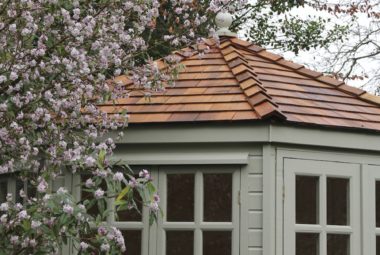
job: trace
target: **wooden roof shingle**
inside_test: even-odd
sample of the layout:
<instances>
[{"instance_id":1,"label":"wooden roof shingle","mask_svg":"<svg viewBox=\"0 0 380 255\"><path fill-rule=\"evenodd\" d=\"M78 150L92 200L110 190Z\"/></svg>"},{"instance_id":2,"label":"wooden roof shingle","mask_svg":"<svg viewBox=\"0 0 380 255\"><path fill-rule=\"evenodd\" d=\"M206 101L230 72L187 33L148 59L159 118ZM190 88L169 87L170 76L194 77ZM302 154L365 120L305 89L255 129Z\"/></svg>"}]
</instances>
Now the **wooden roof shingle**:
<instances>
[{"instance_id":1,"label":"wooden roof shingle","mask_svg":"<svg viewBox=\"0 0 380 255\"><path fill-rule=\"evenodd\" d=\"M120 112L127 109L130 123L185 122L216 121L259 121L263 119L274 118L283 122L309 124L333 127L358 128L380 131L380 97L372 95L360 89L349 86L341 81L325 76L321 73L310 70L298 64L285 60L280 56L269 52L249 42L234 38L222 37L219 45L210 39L186 49L175 53L180 56L185 67L181 72L174 87L167 87L164 92L154 93L149 101L142 93L132 92L128 98L117 99L116 104L111 103L98 106L109 114ZM210 50L201 57L197 56L197 49L210 47ZM126 85L132 84L126 76L115 78ZM164 67L163 63L158 61L159 67Z\"/></svg>"}]
</instances>

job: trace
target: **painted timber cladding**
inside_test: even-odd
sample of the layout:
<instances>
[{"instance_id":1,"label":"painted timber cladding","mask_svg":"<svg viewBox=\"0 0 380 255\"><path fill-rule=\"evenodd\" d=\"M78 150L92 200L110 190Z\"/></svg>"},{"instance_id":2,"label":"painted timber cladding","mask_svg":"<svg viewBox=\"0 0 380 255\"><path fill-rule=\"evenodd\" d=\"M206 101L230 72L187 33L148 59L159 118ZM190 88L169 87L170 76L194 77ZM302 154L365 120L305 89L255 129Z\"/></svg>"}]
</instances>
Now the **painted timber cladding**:
<instances>
[{"instance_id":1,"label":"painted timber cladding","mask_svg":"<svg viewBox=\"0 0 380 255\"><path fill-rule=\"evenodd\" d=\"M241 255L263 255L263 160L262 153L254 155L250 154L248 164L241 167L241 178L242 176L241 186L241 239L240 237L241 245Z\"/></svg>"}]
</instances>

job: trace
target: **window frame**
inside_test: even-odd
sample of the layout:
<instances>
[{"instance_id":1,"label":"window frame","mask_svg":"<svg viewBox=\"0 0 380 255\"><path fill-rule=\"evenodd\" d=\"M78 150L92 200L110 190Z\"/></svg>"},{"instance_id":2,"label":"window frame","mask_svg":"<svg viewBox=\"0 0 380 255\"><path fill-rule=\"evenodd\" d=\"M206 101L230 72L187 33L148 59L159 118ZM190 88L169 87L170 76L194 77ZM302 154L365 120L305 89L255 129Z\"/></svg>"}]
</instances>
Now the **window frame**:
<instances>
[{"instance_id":1,"label":"window frame","mask_svg":"<svg viewBox=\"0 0 380 255\"><path fill-rule=\"evenodd\" d=\"M149 215L148 208L143 207L142 214L142 222L126 221L116 221L113 214L110 215L105 223L123 230L142 230L142 255L165 255L165 230L190 230L194 229L194 223L184 222L167 222L165 213L166 209L166 192L166 175L168 172L181 174L190 173L196 173L195 178L195 182L201 186L202 190L195 188L195 200L194 207L200 212L194 214L194 218L198 223L194 232L194 254L199 255L203 254L202 250L203 246L201 235L202 230L223 230L232 231L232 254L239 254L240 248L240 191L241 185L240 181L241 170L239 165L181 165L177 166L173 165L167 166L144 166L132 166L133 169L148 169L153 179L153 184L157 187L160 197L160 206L164 212L164 216L158 218L157 224L149 225ZM203 215L203 211L199 211L203 206L203 186L202 177L203 173L232 173L232 222L201 222L200 220ZM80 199L81 195L81 179L79 174L74 179L73 186L78 188L76 193ZM113 209L114 199L108 199L107 205L109 209ZM127 249L129 245L126 243Z\"/></svg>"},{"instance_id":2,"label":"window frame","mask_svg":"<svg viewBox=\"0 0 380 255\"><path fill-rule=\"evenodd\" d=\"M320 255L327 255L327 234L350 234L350 254L361 254L361 217L360 178L360 168L358 164L300 159L284 158L284 194L283 203L284 209L283 214L283 235L284 255L295 255L295 233L319 233L319 239ZM295 217L295 181L296 175L311 176L319 176L319 224L296 224ZM327 177L331 177L346 178L350 180L350 186L349 191L350 195L349 206L350 224L346 226L327 225L327 210L326 206L327 202L326 191L327 190L326 183Z\"/></svg>"},{"instance_id":3,"label":"window frame","mask_svg":"<svg viewBox=\"0 0 380 255\"><path fill-rule=\"evenodd\" d=\"M0 181L0 185L4 184L5 182L6 188L6 193L8 194L12 194L12 199L14 202L18 202L16 200L19 195L19 191L17 188L17 181L18 181L17 177L13 174L9 175L7 175L1 178ZM22 181L23 185L23 189L27 194L27 181ZM23 203L26 201L23 198L21 202Z\"/></svg>"},{"instance_id":4,"label":"window frame","mask_svg":"<svg viewBox=\"0 0 380 255\"><path fill-rule=\"evenodd\" d=\"M155 225L149 226L149 210L146 206L142 206L142 216L141 221L117 221L115 216L113 213L109 214L104 224L111 226L117 227L120 231L136 230L141 231L141 255L147 255L151 254L152 246L155 242L154 238L152 240L151 229L155 229ZM158 181L158 174L157 167L147 166L137 166L131 168L142 169L149 169L151 176L153 180L153 184L157 187ZM77 187L77 191L75 192L77 195L79 200L81 200L82 194L82 188L81 175L76 174L74 178L74 186ZM107 210L115 210L115 198L107 198ZM128 243L126 242L127 251L128 249Z\"/></svg>"},{"instance_id":5,"label":"window frame","mask_svg":"<svg viewBox=\"0 0 380 255\"><path fill-rule=\"evenodd\" d=\"M363 165L363 171L362 186L368 188L363 188L363 194L362 198L363 202L363 216L366 212L368 217L363 217L363 254L372 255L376 255L376 236L380 236L380 227L376 227L376 182L380 180L380 165Z\"/></svg>"},{"instance_id":6,"label":"window frame","mask_svg":"<svg viewBox=\"0 0 380 255\"><path fill-rule=\"evenodd\" d=\"M157 255L165 255L166 247L166 243L165 230L194 230L194 254L199 255L203 254L203 248L202 231L206 230L215 231L222 231L224 230L232 232L231 241L232 254L239 254L239 250L240 242L239 238L240 232L240 205L239 201L240 191L240 167L238 166L186 166L180 165L182 166L161 166L158 170L159 174L158 189L161 199L161 203L160 204L164 212L164 216L159 218L156 231L157 241ZM231 222L203 222L203 174L206 173L232 173L232 217ZM167 222L165 213L167 204L166 193L167 189L166 174L178 174L195 173L195 187L194 194L195 198L194 203L194 222Z\"/></svg>"}]
</instances>

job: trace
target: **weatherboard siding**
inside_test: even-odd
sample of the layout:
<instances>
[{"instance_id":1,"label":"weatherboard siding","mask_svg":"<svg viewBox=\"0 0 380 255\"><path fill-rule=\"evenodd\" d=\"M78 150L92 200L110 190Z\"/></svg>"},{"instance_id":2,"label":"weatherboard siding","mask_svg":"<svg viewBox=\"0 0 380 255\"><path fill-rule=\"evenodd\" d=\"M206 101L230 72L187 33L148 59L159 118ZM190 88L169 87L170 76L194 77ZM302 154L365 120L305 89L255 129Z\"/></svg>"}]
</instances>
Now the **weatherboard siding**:
<instances>
[{"instance_id":1,"label":"weatherboard siding","mask_svg":"<svg viewBox=\"0 0 380 255\"><path fill-rule=\"evenodd\" d=\"M263 159L262 155L250 155L248 164L242 167L241 178L242 178L241 187L241 255L263 255L263 243L262 239L263 233Z\"/></svg>"}]
</instances>

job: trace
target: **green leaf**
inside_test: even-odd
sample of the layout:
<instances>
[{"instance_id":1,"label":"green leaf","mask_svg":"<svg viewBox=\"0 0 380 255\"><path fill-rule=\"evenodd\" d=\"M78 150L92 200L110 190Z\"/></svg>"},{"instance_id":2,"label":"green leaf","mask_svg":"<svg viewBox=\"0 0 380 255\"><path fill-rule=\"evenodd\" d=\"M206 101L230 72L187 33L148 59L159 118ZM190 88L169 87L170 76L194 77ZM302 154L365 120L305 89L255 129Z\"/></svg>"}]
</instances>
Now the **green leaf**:
<instances>
[{"instance_id":1,"label":"green leaf","mask_svg":"<svg viewBox=\"0 0 380 255\"><path fill-rule=\"evenodd\" d=\"M120 193L116 199L116 201L118 201L122 199L130 190L131 189L130 186L126 186Z\"/></svg>"}]
</instances>

